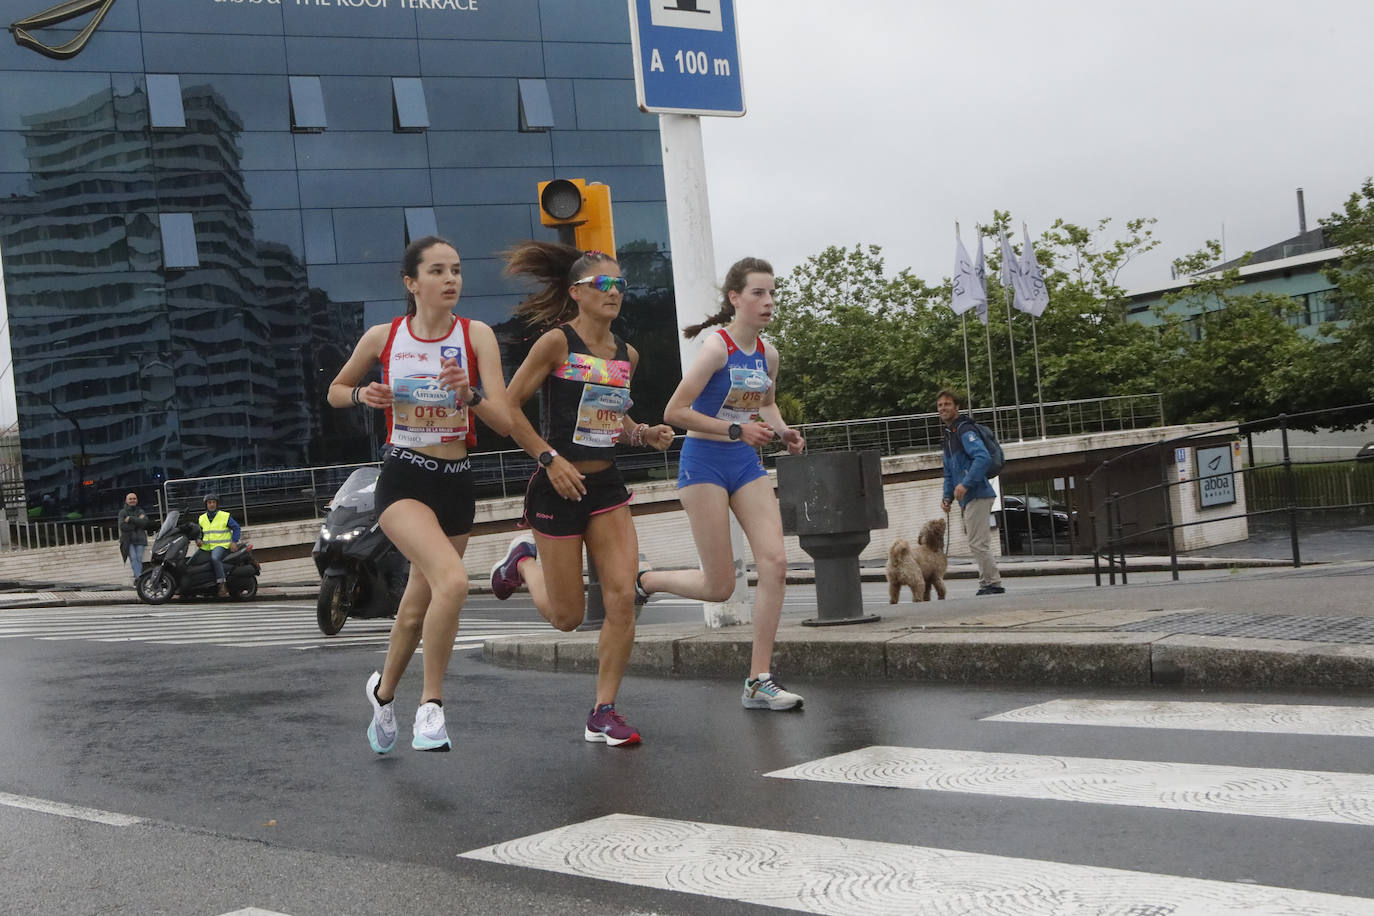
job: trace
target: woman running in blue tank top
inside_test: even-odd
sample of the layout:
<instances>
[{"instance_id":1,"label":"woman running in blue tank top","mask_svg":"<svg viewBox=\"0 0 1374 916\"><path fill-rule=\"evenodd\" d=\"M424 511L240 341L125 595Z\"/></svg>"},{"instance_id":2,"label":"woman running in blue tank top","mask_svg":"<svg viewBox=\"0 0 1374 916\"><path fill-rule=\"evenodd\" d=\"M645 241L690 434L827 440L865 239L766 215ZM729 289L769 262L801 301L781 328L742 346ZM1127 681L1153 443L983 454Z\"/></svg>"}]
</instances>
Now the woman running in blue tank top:
<instances>
[{"instance_id":1,"label":"woman running in blue tank top","mask_svg":"<svg viewBox=\"0 0 1374 916\"><path fill-rule=\"evenodd\" d=\"M708 336L665 409L665 421L688 430L680 457L678 487L701 561L701 570L649 570L639 573L637 590L641 599L658 590L708 602L726 601L734 589L734 561L729 534L729 513L733 511L748 540L757 568L751 661L741 700L744 708L779 710L800 708L803 697L783 688L771 672L771 656L783 605L786 563L779 505L756 450L779 437L791 455L802 452L806 440L784 421L774 399L779 354L759 336L774 312L774 272L769 262L749 257L735 263L726 275L722 308L702 324L684 329L685 337L693 338L712 325L727 325Z\"/></svg>"}]
</instances>

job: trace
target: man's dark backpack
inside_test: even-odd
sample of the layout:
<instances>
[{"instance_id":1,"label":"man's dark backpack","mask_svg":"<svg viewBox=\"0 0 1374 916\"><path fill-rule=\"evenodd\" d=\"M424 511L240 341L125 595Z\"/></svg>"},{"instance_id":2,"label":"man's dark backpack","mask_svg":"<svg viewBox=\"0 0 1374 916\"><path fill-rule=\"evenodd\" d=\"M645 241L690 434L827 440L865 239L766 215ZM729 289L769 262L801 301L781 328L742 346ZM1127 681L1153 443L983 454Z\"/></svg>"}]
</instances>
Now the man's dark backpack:
<instances>
[{"instance_id":1,"label":"man's dark backpack","mask_svg":"<svg viewBox=\"0 0 1374 916\"><path fill-rule=\"evenodd\" d=\"M973 428L979 434L990 457L986 477L989 481L998 476L1005 466L1005 458L1004 451L994 432L987 426L976 422L969 418L964 417L959 424L960 437L967 428ZM959 441L962 449L962 437Z\"/></svg>"}]
</instances>

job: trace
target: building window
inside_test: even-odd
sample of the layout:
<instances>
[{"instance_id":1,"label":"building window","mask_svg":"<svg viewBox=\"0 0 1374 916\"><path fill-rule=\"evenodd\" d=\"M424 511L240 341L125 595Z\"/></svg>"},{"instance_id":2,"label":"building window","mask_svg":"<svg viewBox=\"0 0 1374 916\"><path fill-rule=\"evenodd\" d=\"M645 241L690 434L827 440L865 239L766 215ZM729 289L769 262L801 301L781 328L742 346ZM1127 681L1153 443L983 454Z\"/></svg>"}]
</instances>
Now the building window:
<instances>
[{"instance_id":1,"label":"building window","mask_svg":"<svg viewBox=\"0 0 1374 916\"><path fill-rule=\"evenodd\" d=\"M436 215L433 207L405 208L405 244L409 245L413 240L425 237L438 235Z\"/></svg>"},{"instance_id":2,"label":"building window","mask_svg":"<svg viewBox=\"0 0 1374 916\"><path fill-rule=\"evenodd\" d=\"M552 107L546 81L542 79L519 79L519 130L523 132L543 132L554 126Z\"/></svg>"},{"instance_id":3,"label":"building window","mask_svg":"<svg viewBox=\"0 0 1374 916\"><path fill-rule=\"evenodd\" d=\"M1296 308L1281 314L1290 326L1301 328L1312 324L1312 296L1308 294L1290 296Z\"/></svg>"},{"instance_id":4,"label":"building window","mask_svg":"<svg viewBox=\"0 0 1374 916\"><path fill-rule=\"evenodd\" d=\"M188 213L161 213L160 218L160 226L163 254L163 268L168 269L183 269L199 267L196 238L192 215Z\"/></svg>"},{"instance_id":5,"label":"building window","mask_svg":"<svg viewBox=\"0 0 1374 916\"><path fill-rule=\"evenodd\" d=\"M316 76L289 76L291 104L291 130L298 132L323 132L327 126L320 78Z\"/></svg>"},{"instance_id":6,"label":"building window","mask_svg":"<svg viewBox=\"0 0 1374 916\"><path fill-rule=\"evenodd\" d=\"M146 87L149 107L150 125L156 129L182 129L186 127L183 99L179 76L172 74L146 74Z\"/></svg>"},{"instance_id":7,"label":"building window","mask_svg":"<svg viewBox=\"0 0 1374 916\"><path fill-rule=\"evenodd\" d=\"M427 129L430 124L422 82L419 78L392 78L394 130L398 132L421 132Z\"/></svg>"},{"instance_id":8,"label":"building window","mask_svg":"<svg viewBox=\"0 0 1374 916\"><path fill-rule=\"evenodd\" d=\"M1318 324L1328 321L1340 321L1346 317L1344 306L1333 297L1337 290L1333 288L1319 291L1309 294L1309 308L1312 324Z\"/></svg>"}]
</instances>

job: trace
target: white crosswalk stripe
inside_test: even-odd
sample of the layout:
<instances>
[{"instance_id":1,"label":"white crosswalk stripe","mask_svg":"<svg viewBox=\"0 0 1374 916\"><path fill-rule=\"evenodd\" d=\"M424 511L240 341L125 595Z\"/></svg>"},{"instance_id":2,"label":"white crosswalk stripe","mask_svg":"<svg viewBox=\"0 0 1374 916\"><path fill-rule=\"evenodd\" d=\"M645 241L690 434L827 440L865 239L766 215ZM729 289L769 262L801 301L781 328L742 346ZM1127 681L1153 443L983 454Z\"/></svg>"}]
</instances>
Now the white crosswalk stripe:
<instances>
[{"instance_id":1,"label":"white crosswalk stripe","mask_svg":"<svg viewBox=\"0 0 1374 916\"><path fill-rule=\"evenodd\" d=\"M836 914L999 914L1120 913L1213 916L1220 914L1350 914L1374 914L1374 900L1258 885L1187 878L943 849L617 814L466 852L463 857L616 882L815 913Z\"/></svg>"},{"instance_id":2,"label":"white crosswalk stripe","mask_svg":"<svg viewBox=\"0 0 1374 916\"><path fill-rule=\"evenodd\" d=\"M1288 704L1060 699L987 717L982 721L1216 731L1374 737L1374 708Z\"/></svg>"},{"instance_id":3,"label":"white crosswalk stripe","mask_svg":"<svg viewBox=\"0 0 1374 916\"><path fill-rule=\"evenodd\" d=\"M1058 914L1062 913L1205 914L1374 914L1374 899L1242 882L1229 882L965 851L624 814L614 814L462 853L467 858L715 898L817 913L910 914ZM1350 828L1374 827L1374 774L918 748L872 746L763 774L801 784L812 781L879 787L1181 811L1291 819ZM1061 700L987 717L982 722L1241 731L1362 738L1369 736L1374 709L1346 706Z\"/></svg>"},{"instance_id":4,"label":"white crosswalk stripe","mask_svg":"<svg viewBox=\"0 0 1374 916\"><path fill-rule=\"evenodd\" d=\"M163 645L207 645L231 647L341 648L355 646L382 647L387 643L392 622L389 618L349 620L341 632L327 637L318 629L313 606L256 604L237 606L165 607L125 606L113 608L63 608L11 609L0 613L0 639L28 638L49 641L142 642ZM478 646L485 639L531 632L549 632L549 625L542 621L514 621L463 615L455 645L461 647Z\"/></svg>"},{"instance_id":5,"label":"white crosswalk stripe","mask_svg":"<svg viewBox=\"0 0 1374 916\"><path fill-rule=\"evenodd\" d=\"M919 748L874 746L771 772L768 777L1045 800L1068 801L1294 819L1374 826L1374 775L1109 759L1047 756Z\"/></svg>"}]
</instances>

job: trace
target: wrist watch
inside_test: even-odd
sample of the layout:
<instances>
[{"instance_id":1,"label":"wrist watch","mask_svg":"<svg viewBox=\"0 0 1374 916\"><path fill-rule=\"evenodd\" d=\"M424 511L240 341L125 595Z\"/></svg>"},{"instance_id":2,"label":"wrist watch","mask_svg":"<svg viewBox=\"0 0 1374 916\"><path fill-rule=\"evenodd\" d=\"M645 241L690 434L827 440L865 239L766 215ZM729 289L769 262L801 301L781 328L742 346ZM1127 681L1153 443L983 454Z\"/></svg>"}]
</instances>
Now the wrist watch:
<instances>
[{"instance_id":1,"label":"wrist watch","mask_svg":"<svg viewBox=\"0 0 1374 916\"><path fill-rule=\"evenodd\" d=\"M740 440L742 433L742 428L740 424L736 423L731 423L728 428L728 436L731 441L736 441Z\"/></svg>"},{"instance_id":2,"label":"wrist watch","mask_svg":"<svg viewBox=\"0 0 1374 916\"><path fill-rule=\"evenodd\" d=\"M482 402L483 396L477 388L471 388L471 399L464 402L465 406L472 409Z\"/></svg>"},{"instance_id":3,"label":"wrist watch","mask_svg":"<svg viewBox=\"0 0 1374 916\"><path fill-rule=\"evenodd\" d=\"M559 456L556 450L550 449L539 454L537 460L542 467L547 468L552 464L554 459Z\"/></svg>"}]
</instances>

